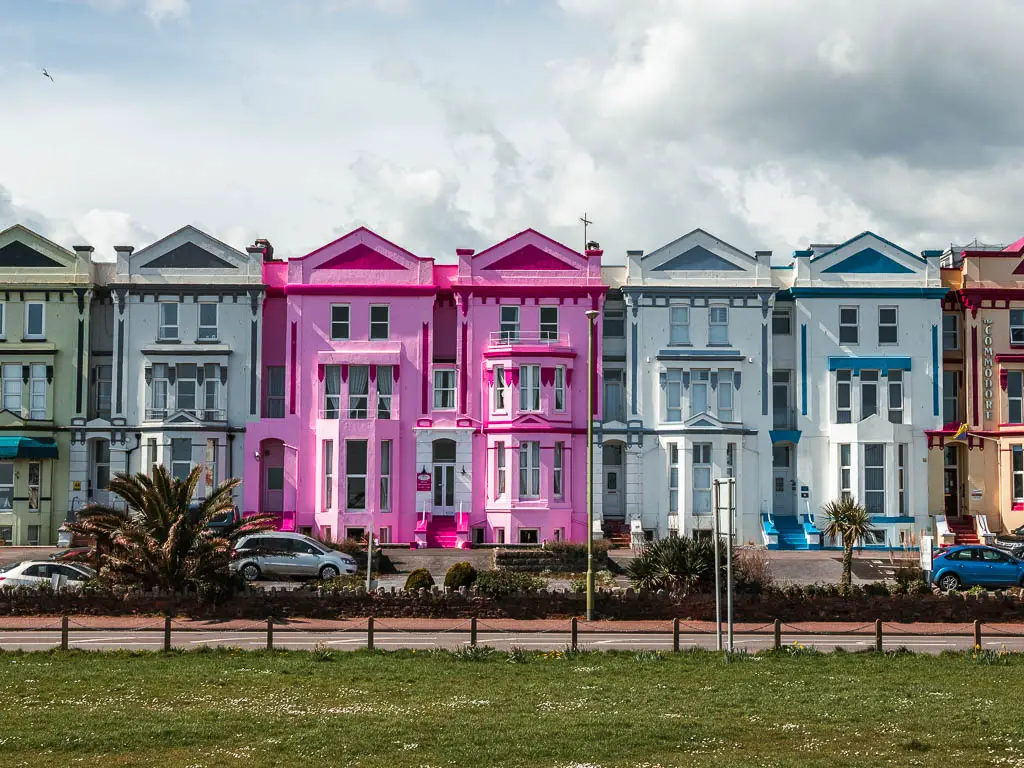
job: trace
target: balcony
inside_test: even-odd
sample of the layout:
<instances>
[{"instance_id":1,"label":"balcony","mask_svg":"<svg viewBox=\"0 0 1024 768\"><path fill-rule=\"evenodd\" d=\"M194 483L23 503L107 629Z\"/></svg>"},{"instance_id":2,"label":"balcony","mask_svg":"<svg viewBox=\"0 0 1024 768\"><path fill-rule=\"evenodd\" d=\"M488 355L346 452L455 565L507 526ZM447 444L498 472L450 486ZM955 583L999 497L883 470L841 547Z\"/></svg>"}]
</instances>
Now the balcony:
<instances>
[{"instance_id":1,"label":"balcony","mask_svg":"<svg viewBox=\"0 0 1024 768\"><path fill-rule=\"evenodd\" d=\"M180 412L188 414L203 422L223 422L227 420L226 409L202 409L198 410L188 409L181 409L174 411L164 408L147 408L145 411L145 419L148 421L165 421L171 414Z\"/></svg>"},{"instance_id":2,"label":"balcony","mask_svg":"<svg viewBox=\"0 0 1024 768\"><path fill-rule=\"evenodd\" d=\"M495 347L519 345L532 346L569 346L569 334L546 331L536 331L500 330L489 332L489 346Z\"/></svg>"}]
</instances>

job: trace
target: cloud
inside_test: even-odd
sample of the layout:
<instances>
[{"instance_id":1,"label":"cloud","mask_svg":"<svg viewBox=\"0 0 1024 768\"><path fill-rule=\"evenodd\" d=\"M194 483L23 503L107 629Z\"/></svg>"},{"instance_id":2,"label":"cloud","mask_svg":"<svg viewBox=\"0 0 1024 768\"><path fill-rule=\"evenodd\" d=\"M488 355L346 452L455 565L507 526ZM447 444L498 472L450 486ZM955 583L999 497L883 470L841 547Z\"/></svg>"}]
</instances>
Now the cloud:
<instances>
[{"instance_id":1,"label":"cloud","mask_svg":"<svg viewBox=\"0 0 1024 768\"><path fill-rule=\"evenodd\" d=\"M165 20L174 19L181 19L188 15L190 8L188 0L145 0L144 13L154 24L159 25Z\"/></svg>"}]
</instances>

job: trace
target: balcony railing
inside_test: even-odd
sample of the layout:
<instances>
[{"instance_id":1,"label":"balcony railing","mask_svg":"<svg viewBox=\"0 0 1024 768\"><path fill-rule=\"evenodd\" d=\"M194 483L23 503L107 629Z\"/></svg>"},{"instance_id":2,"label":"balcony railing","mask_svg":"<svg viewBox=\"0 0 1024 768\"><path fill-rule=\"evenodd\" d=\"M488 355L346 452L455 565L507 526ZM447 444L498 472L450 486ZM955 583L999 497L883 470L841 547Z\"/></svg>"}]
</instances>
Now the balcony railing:
<instances>
[{"instance_id":1,"label":"balcony railing","mask_svg":"<svg viewBox=\"0 0 1024 768\"><path fill-rule=\"evenodd\" d=\"M184 412L190 414L201 421L208 422L222 422L227 420L226 409L180 409ZM145 412L145 417L147 421L163 421L171 414L175 412L171 409L165 408L147 408Z\"/></svg>"},{"instance_id":2,"label":"balcony railing","mask_svg":"<svg viewBox=\"0 0 1024 768\"><path fill-rule=\"evenodd\" d=\"M535 345L568 346L569 342L568 334L546 331L499 331L489 332L489 346L505 346L518 344Z\"/></svg>"}]
</instances>

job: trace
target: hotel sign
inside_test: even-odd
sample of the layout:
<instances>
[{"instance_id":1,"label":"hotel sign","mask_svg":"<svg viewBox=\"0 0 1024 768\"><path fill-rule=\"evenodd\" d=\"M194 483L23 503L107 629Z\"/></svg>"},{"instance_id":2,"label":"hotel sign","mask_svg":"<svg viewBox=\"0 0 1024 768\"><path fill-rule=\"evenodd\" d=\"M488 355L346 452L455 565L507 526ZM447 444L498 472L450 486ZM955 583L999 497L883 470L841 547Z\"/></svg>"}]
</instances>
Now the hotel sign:
<instances>
[{"instance_id":1,"label":"hotel sign","mask_svg":"<svg viewBox=\"0 0 1024 768\"><path fill-rule=\"evenodd\" d=\"M992 375L994 358L993 354L992 325L993 321L989 318L984 318L983 323L983 382L985 413L985 419L989 421L992 417L993 399L993 382Z\"/></svg>"}]
</instances>

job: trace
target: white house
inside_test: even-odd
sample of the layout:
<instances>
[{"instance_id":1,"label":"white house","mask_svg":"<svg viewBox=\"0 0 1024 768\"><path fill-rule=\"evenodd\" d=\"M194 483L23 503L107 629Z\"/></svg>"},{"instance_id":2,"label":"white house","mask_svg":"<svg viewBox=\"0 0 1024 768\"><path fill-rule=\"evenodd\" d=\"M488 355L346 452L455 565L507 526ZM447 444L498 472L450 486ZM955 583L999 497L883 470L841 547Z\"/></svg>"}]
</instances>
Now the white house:
<instances>
[{"instance_id":1,"label":"white house","mask_svg":"<svg viewBox=\"0 0 1024 768\"><path fill-rule=\"evenodd\" d=\"M109 494L102 489L115 472L149 471L154 464L163 463L179 478L201 463L206 469L199 488L200 496L220 481L242 474L245 420L256 417L260 396L261 307L264 293L261 252L242 253L189 225L136 252L129 246L117 246L117 262L102 279L107 290L100 289L92 306L90 396L85 445L89 475L84 491L85 501L109 501Z\"/></svg>"},{"instance_id":2,"label":"white house","mask_svg":"<svg viewBox=\"0 0 1024 768\"><path fill-rule=\"evenodd\" d=\"M779 289L773 312L775 369L772 373L775 427L787 427L775 433L772 514L764 523L767 540L783 546L814 546L819 543L814 528L822 525L821 507L832 499L851 495L863 503L874 518L876 531L865 544L880 546L914 546L922 529L930 529L927 500L927 430L940 427L941 387L939 333L942 310L938 251L925 251L920 257L868 231L838 245L815 245L795 253L792 265L772 272ZM779 417L795 410L794 422L781 424Z\"/></svg>"}]
</instances>

